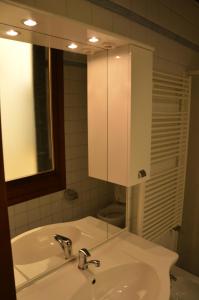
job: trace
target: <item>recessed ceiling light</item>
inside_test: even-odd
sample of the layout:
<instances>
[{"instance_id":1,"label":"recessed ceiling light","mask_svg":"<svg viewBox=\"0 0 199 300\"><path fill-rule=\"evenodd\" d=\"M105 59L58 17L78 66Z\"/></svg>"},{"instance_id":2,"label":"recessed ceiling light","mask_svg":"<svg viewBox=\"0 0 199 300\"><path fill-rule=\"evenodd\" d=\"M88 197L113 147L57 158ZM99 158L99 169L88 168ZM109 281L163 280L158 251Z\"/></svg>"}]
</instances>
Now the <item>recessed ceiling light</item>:
<instances>
[{"instance_id":1,"label":"recessed ceiling light","mask_svg":"<svg viewBox=\"0 0 199 300\"><path fill-rule=\"evenodd\" d=\"M96 43L100 40L96 37L94 36L90 38L89 37L89 42L94 43Z\"/></svg>"},{"instance_id":2,"label":"recessed ceiling light","mask_svg":"<svg viewBox=\"0 0 199 300\"><path fill-rule=\"evenodd\" d=\"M79 46L77 44L73 43L72 43L68 45L68 48L73 49L75 49Z\"/></svg>"},{"instance_id":3,"label":"recessed ceiling light","mask_svg":"<svg viewBox=\"0 0 199 300\"><path fill-rule=\"evenodd\" d=\"M35 20L31 19L27 19L22 21L24 25L31 27L33 27L37 25L37 22Z\"/></svg>"},{"instance_id":4,"label":"recessed ceiling light","mask_svg":"<svg viewBox=\"0 0 199 300\"><path fill-rule=\"evenodd\" d=\"M12 29L10 31L9 29L6 33L7 35L15 37L14 36L20 35L18 34L20 33Z\"/></svg>"}]
</instances>

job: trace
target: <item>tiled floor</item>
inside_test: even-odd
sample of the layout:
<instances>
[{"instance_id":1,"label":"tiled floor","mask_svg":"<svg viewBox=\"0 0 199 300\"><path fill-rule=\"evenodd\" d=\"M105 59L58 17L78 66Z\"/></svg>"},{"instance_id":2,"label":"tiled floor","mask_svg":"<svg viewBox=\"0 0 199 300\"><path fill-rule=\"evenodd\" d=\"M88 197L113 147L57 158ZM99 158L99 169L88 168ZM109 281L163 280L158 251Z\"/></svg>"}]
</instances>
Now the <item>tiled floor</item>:
<instances>
[{"instance_id":1,"label":"tiled floor","mask_svg":"<svg viewBox=\"0 0 199 300\"><path fill-rule=\"evenodd\" d=\"M176 277L177 281L172 281L171 290L171 296L170 300L198 300L199 298L199 277L195 276L188 272L184 271L184 270L177 267L172 268L172 274Z\"/></svg>"}]
</instances>

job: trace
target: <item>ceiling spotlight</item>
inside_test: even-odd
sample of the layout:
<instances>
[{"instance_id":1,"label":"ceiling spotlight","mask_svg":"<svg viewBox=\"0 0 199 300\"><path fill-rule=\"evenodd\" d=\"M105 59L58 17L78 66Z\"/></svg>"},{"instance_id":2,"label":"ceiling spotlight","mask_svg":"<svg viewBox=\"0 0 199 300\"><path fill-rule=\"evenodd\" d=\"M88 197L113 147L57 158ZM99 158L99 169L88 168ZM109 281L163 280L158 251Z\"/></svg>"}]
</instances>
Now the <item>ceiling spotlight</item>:
<instances>
[{"instance_id":1,"label":"ceiling spotlight","mask_svg":"<svg viewBox=\"0 0 199 300\"><path fill-rule=\"evenodd\" d=\"M100 40L96 37L94 36L90 38L89 37L89 42L94 43L96 43Z\"/></svg>"},{"instance_id":2,"label":"ceiling spotlight","mask_svg":"<svg viewBox=\"0 0 199 300\"><path fill-rule=\"evenodd\" d=\"M31 27L33 27L37 25L37 22L35 20L31 19L27 19L22 21L24 25Z\"/></svg>"},{"instance_id":3,"label":"ceiling spotlight","mask_svg":"<svg viewBox=\"0 0 199 300\"><path fill-rule=\"evenodd\" d=\"M68 48L73 49L75 49L79 46L77 44L73 43L72 43L68 45Z\"/></svg>"},{"instance_id":4,"label":"ceiling spotlight","mask_svg":"<svg viewBox=\"0 0 199 300\"><path fill-rule=\"evenodd\" d=\"M10 30L9 30L5 33L8 35L13 37L19 35L19 32L16 31L12 29Z\"/></svg>"}]
</instances>

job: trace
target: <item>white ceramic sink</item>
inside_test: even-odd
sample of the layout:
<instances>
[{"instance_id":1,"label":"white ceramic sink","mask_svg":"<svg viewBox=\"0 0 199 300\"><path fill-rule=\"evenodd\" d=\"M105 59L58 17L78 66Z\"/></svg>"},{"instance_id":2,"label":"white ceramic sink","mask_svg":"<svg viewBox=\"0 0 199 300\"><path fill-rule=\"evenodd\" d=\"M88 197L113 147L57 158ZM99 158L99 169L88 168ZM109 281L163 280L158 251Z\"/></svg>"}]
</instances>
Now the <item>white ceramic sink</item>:
<instances>
[{"instance_id":1,"label":"white ceramic sink","mask_svg":"<svg viewBox=\"0 0 199 300\"><path fill-rule=\"evenodd\" d=\"M35 229L28 232L24 234L19 238L14 239L12 243L13 255L13 260L16 265L21 265L33 263L46 259L50 257L60 255L61 250L59 244L55 240L53 236L58 233L59 234L67 237L71 239L75 244L79 238L80 238L81 234L80 230L74 227L70 226L66 226L61 224L55 227L51 225Z\"/></svg>"},{"instance_id":2,"label":"white ceramic sink","mask_svg":"<svg viewBox=\"0 0 199 300\"><path fill-rule=\"evenodd\" d=\"M145 264L141 263L131 263L111 268L106 271L102 272L95 276L96 282L95 284L91 284L91 282L87 282L84 286L80 288L76 294L70 299L72 300L110 300L131 300L129 299L137 300L141 300L156 299L159 292L160 286L159 279L156 272L149 266Z\"/></svg>"},{"instance_id":3,"label":"white ceramic sink","mask_svg":"<svg viewBox=\"0 0 199 300\"><path fill-rule=\"evenodd\" d=\"M171 267L177 260L177 254L128 232L123 232L118 236L113 238L95 249L91 251L91 259L99 259L102 265L96 269L93 265L89 265L90 272L86 271L82 271L77 268L78 261L71 261L50 274L33 283L29 287L21 289L17 294L17 300L53 300L57 299L62 300L169 300L170 290L169 271ZM96 283L92 286L93 278L96 278Z\"/></svg>"}]
</instances>

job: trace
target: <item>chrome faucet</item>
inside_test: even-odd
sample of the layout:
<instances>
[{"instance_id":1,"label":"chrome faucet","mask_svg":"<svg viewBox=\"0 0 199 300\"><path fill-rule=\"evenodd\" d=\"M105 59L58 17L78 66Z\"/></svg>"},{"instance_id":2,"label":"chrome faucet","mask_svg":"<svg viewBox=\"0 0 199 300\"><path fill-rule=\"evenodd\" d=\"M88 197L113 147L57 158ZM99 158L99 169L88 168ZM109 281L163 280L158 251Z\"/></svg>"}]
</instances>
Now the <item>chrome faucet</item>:
<instances>
[{"instance_id":1,"label":"chrome faucet","mask_svg":"<svg viewBox=\"0 0 199 300\"><path fill-rule=\"evenodd\" d=\"M88 265L90 264L94 264L96 267L100 267L100 261L98 260L93 260L87 261L87 257L90 257L91 256L89 252L86 248L83 248L79 250L79 259L78 268L82 270L84 270L88 269Z\"/></svg>"},{"instance_id":2,"label":"chrome faucet","mask_svg":"<svg viewBox=\"0 0 199 300\"><path fill-rule=\"evenodd\" d=\"M54 238L59 244L63 251L64 251L65 259L69 259L71 257L72 253L72 243L71 239L70 239L67 237L57 234L56 235L55 233Z\"/></svg>"}]
</instances>

